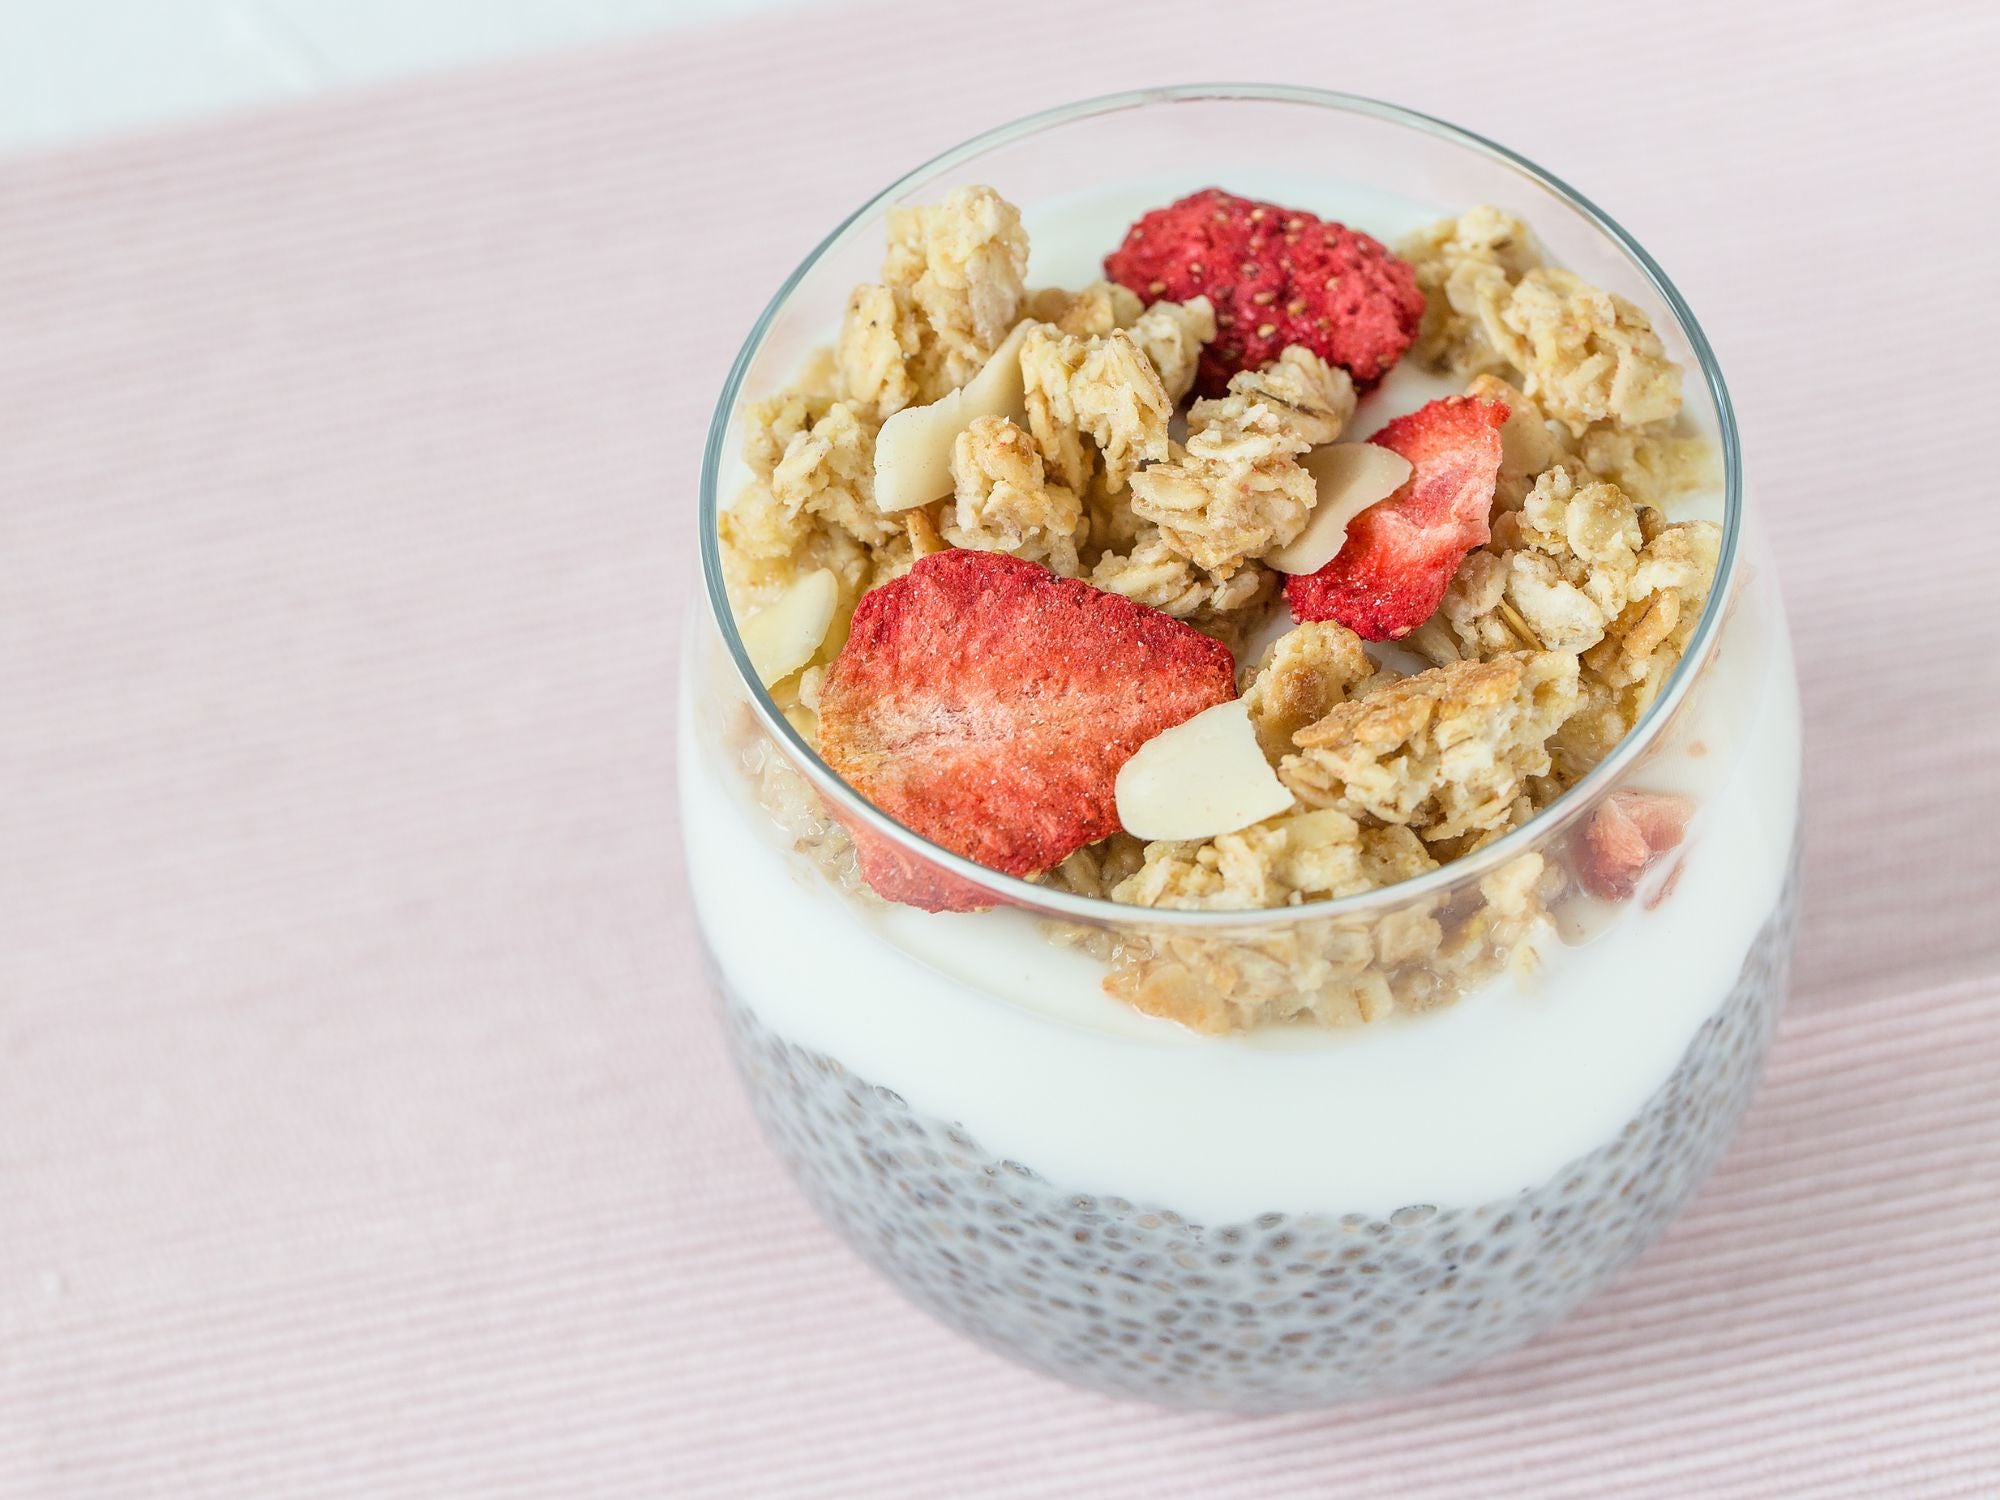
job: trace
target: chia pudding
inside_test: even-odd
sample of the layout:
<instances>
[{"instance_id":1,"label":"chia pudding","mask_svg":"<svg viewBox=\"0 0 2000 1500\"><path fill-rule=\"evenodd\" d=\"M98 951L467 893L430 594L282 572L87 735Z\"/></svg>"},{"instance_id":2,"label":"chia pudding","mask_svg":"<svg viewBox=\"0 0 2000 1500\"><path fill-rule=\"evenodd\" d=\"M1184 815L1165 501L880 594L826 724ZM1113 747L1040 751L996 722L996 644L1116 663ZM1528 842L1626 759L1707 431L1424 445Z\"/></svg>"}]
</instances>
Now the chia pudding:
<instances>
[{"instance_id":1,"label":"chia pudding","mask_svg":"<svg viewBox=\"0 0 2000 1500\"><path fill-rule=\"evenodd\" d=\"M1148 110L1200 105L1192 120L1303 109L1332 130L1419 130L1422 151L1473 151L1378 106L1255 89L1079 112L972 150L991 186L950 157L917 174L815 255L754 335L727 388L705 476L703 558L716 615L690 639L682 677L680 795L699 923L739 1064L767 1132L821 1214L913 1300L1001 1353L1081 1384L1166 1404L1281 1411L1406 1390L1446 1377L1546 1329L1648 1244L1708 1175L1749 1098L1785 986L1797 892L1798 709L1781 603L1744 521L1728 406L1691 318L1656 272L1627 297L1584 276L1593 251L1645 264L1550 181L1503 204L1433 201L1435 172L1378 152L1363 178L1250 170L1228 191L1226 142L1172 174L1039 194L1022 142L1131 131Z\"/></svg>"}]
</instances>

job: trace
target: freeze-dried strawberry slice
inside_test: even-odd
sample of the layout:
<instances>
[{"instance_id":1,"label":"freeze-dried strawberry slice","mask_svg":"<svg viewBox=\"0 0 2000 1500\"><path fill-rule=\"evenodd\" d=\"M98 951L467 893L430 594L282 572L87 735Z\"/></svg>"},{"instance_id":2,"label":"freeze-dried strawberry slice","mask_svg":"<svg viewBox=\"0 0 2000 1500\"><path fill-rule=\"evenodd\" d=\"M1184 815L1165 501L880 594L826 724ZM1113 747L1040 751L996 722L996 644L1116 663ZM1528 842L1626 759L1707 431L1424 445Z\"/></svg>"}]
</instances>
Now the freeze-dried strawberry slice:
<instances>
[{"instance_id":1,"label":"freeze-dried strawberry slice","mask_svg":"<svg viewBox=\"0 0 2000 1500\"><path fill-rule=\"evenodd\" d=\"M1163 613L1005 554L953 549L923 558L904 576L867 593L856 609L848 639L824 678L819 705L820 751L829 765L872 804L929 840L993 869L1018 876L1046 869L1081 847L1118 830L1114 785L1119 768L1148 738L1235 694L1233 662L1226 647ZM963 892L930 889L935 870L862 840L862 872L883 895L921 905L959 907Z\"/></svg>"},{"instance_id":2,"label":"freeze-dried strawberry slice","mask_svg":"<svg viewBox=\"0 0 2000 1500\"><path fill-rule=\"evenodd\" d=\"M984 889L948 871L916 851L905 848L848 816L836 815L854 840L859 872L870 887L886 899L933 912L961 912L982 910L995 905L995 898Z\"/></svg>"},{"instance_id":3,"label":"freeze-dried strawberry slice","mask_svg":"<svg viewBox=\"0 0 2000 1500\"><path fill-rule=\"evenodd\" d=\"M1269 365L1289 344L1300 344L1350 372L1359 388L1367 391L1391 369L1417 334L1425 303L1411 267L1370 236L1307 213L1244 198L1211 187L1141 217L1105 262L1106 275L1149 301L1207 296L1216 309L1218 335L1201 353L1196 393L1221 396L1232 373Z\"/></svg>"},{"instance_id":4,"label":"freeze-dried strawberry slice","mask_svg":"<svg viewBox=\"0 0 2000 1500\"><path fill-rule=\"evenodd\" d=\"M1648 865L1680 844L1693 809L1692 800L1682 795L1628 790L1611 793L1573 837L1572 860L1580 886L1592 896L1613 901L1629 899Z\"/></svg>"},{"instance_id":5,"label":"freeze-dried strawberry slice","mask_svg":"<svg viewBox=\"0 0 2000 1500\"><path fill-rule=\"evenodd\" d=\"M1407 634L1435 613L1456 570L1468 552L1489 539L1488 521L1501 461L1501 427L1509 414L1505 404L1461 396L1438 399L1387 424L1368 440L1401 454L1414 467L1410 479L1394 494L1361 512L1349 525L1343 549L1317 573L1289 578L1286 599L1298 621L1335 619L1368 640L1394 640Z\"/></svg>"}]
</instances>

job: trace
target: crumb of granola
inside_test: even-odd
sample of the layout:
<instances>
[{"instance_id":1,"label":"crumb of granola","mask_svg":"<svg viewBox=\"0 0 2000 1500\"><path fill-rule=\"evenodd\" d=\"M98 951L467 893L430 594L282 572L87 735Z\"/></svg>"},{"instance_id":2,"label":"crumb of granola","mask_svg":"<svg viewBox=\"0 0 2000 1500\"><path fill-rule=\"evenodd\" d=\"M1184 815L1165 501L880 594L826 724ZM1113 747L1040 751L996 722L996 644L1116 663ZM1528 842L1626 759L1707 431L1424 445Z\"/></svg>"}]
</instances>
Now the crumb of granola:
<instances>
[{"instance_id":1,"label":"crumb of granola","mask_svg":"<svg viewBox=\"0 0 2000 1500\"><path fill-rule=\"evenodd\" d=\"M1528 971L1554 933L1547 909L1565 887L1562 873L1531 852L1490 873L1469 893L1418 897L1374 913L1315 917L1303 910L1281 928L1222 933L1165 933L1134 926L1115 938L1095 929L1066 928L1060 940L1086 948L1113 965L1104 989L1138 1009L1212 1034L1301 1019L1338 1027L1370 1023L1396 1011L1419 1011L1442 1005L1503 970ZM1112 896L1128 905L1227 911L1277 903L1296 904L1393 885L1437 869L1436 855L1407 826L1374 827L1330 808L1289 814L1222 840L1148 845L1137 868L1117 883Z\"/></svg>"},{"instance_id":2,"label":"crumb of granola","mask_svg":"<svg viewBox=\"0 0 2000 1500\"><path fill-rule=\"evenodd\" d=\"M913 304L880 283L855 286L848 300L836 345L836 359L842 382L850 400L871 412L878 421L923 400L915 371L923 349L921 322Z\"/></svg>"},{"instance_id":3,"label":"crumb of granola","mask_svg":"<svg viewBox=\"0 0 2000 1500\"><path fill-rule=\"evenodd\" d=\"M1091 584L1201 626L1204 619L1231 615L1245 610L1261 598L1267 600L1275 593L1274 575L1257 564L1245 565L1224 576L1201 568L1168 542L1158 526L1144 525L1130 551L1100 556L1089 575Z\"/></svg>"},{"instance_id":4,"label":"crumb of granola","mask_svg":"<svg viewBox=\"0 0 2000 1500\"><path fill-rule=\"evenodd\" d=\"M1260 369L1241 371L1230 378L1225 395L1195 402L1188 413L1191 447L1197 444L1196 434L1208 432L1253 435L1267 440L1274 451L1297 453L1336 440L1354 413L1357 401L1352 378L1345 369L1331 365L1302 345L1287 346L1273 363Z\"/></svg>"},{"instance_id":5,"label":"crumb of granola","mask_svg":"<svg viewBox=\"0 0 2000 1500\"><path fill-rule=\"evenodd\" d=\"M1718 559L1721 528L1707 521L1656 524L1640 552L1630 585L1631 600L1606 626L1604 638L1582 654L1582 696L1578 710L1551 740L1556 775L1562 785L1571 784L1596 765L1636 724L1652 704L1684 652L1707 601ZM1655 513L1641 512L1642 535Z\"/></svg>"},{"instance_id":6,"label":"crumb of granola","mask_svg":"<svg viewBox=\"0 0 2000 1500\"><path fill-rule=\"evenodd\" d=\"M1145 306L1135 293L1115 282L1099 280L1076 292L1055 288L1045 288L1029 294L1024 305L1027 316L1037 321L1054 325L1063 333L1081 337L1102 336L1115 330L1132 328L1142 315Z\"/></svg>"},{"instance_id":7,"label":"crumb of granola","mask_svg":"<svg viewBox=\"0 0 2000 1500\"><path fill-rule=\"evenodd\" d=\"M743 457L755 475L767 483L794 438L807 433L827 415L834 403L831 397L810 395L792 389L751 404L743 410L741 418L744 433Z\"/></svg>"},{"instance_id":8,"label":"crumb of granola","mask_svg":"<svg viewBox=\"0 0 2000 1500\"><path fill-rule=\"evenodd\" d=\"M932 402L973 377L1019 319L1028 245L1017 211L989 187L959 188L937 204L891 210L881 281L857 286L851 293L835 349L834 365L847 398L879 422L907 406Z\"/></svg>"},{"instance_id":9,"label":"crumb of granola","mask_svg":"<svg viewBox=\"0 0 2000 1500\"><path fill-rule=\"evenodd\" d=\"M1350 697L1357 686L1370 679L1377 670L1357 635L1335 621L1300 624L1273 642L1253 668L1246 669L1242 696L1265 753L1274 764L1294 750L1293 735L1299 730L1317 722Z\"/></svg>"},{"instance_id":10,"label":"crumb of granola","mask_svg":"<svg viewBox=\"0 0 2000 1500\"><path fill-rule=\"evenodd\" d=\"M1193 388L1203 348L1218 335L1215 310L1207 297L1195 296L1184 303L1162 300L1146 308L1129 326L1133 339L1157 370L1172 401L1179 402Z\"/></svg>"},{"instance_id":11,"label":"crumb of granola","mask_svg":"<svg viewBox=\"0 0 2000 1500\"><path fill-rule=\"evenodd\" d=\"M1536 402L1499 376L1483 373L1469 382L1468 394L1506 404L1510 414L1503 430L1503 464L1495 502L1497 511L1518 509L1537 477L1559 463L1615 484L1640 504L1659 505L1713 481L1713 450L1683 417L1633 427L1615 417L1591 424L1579 437L1552 421Z\"/></svg>"},{"instance_id":12,"label":"crumb of granola","mask_svg":"<svg viewBox=\"0 0 2000 1500\"><path fill-rule=\"evenodd\" d=\"M1710 483L1714 477L1714 455L1709 443L1679 420L1633 428L1615 420L1595 424L1570 446L1581 463L1643 504L1658 505Z\"/></svg>"},{"instance_id":13,"label":"crumb of granola","mask_svg":"<svg viewBox=\"0 0 2000 1500\"><path fill-rule=\"evenodd\" d=\"M1244 829L1203 840L1160 841L1146 845L1142 866L1112 891L1112 899L1123 904L1166 909L1245 910L1294 904L1307 892L1323 898L1355 893L1369 888L1361 863L1362 827L1356 820L1332 809L1284 813Z\"/></svg>"},{"instance_id":14,"label":"crumb of granola","mask_svg":"<svg viewBox=\"0 0 2000 1500\"><path fill-rule=\"evenodd\" d=\"M1532 235L1519 220L1490 206L1481 206L1426 227L1398 248L1412 265L1426 304L1413 354L1421 363L1462 377L1501 371L1507 362L1500 350L1503 333L1500 316L1520 278L1542 262Z\"/></svg>"},{"instance_id":15,"label":"crumb of granola","mask_svg":"<svg viewBox=\"0 0 2000 1500\"><path fill-rule=\"evenodd\" d=\"M1642 309L1566 270L1545 265L1524 225L1496 209L1482 207L1426 228L1403 247L1428 298L1415 353L1429 366L1462 376L1518 374L1522 392L1577 445L1574 455L1608 478L1630 477L1652 497L1688 487L1700 474L1706 445L1674 423L1680 408L1680 375Z\"/></svg>"},{"instance_id":16,"label":"crumb of granola","mask_svg":"<svg viewBox=\"0 0 2000 1500\"><path fill-rule=\"evenodd\" d=\"M1566 425L1573 436L1580 437L1595 423L1611 419L1632 428L1671 421L1680 410L1680 368L1670 360L1644 312L1629 301L1594 286L1567 270L1542 266L1523 275L1500 313L1500 352L1525 376L1523 389L1553 419Z\"/></svg>"},{"instance_id":17,"label":"crumb of granola","mask_svg":"<svg viewBox=\"0 0 2000 1500\"><path fill-rule=\"evenodd\" d=\"M1271 453L1267 441L1251 433L1209 431L1199 435L1205 440L1200 449L1171 444L1165 462L1155 463L1131 477L1132 509L1136 515L1154 524L1167 547L1197 568L1224 578L1265 552L1293 540L1304 527L1317 494L1311 477L1289 453Z\"/></svg>"},{"instance_id":18,"label":"crumb of granola","mask_svg":"<svg viewBox=\"0 0 2000 1500\"><path fill-rule=\"evenodd\" d=\"M1573 654L1523 651L1484 662L1463 662L1427 671L1341 705L1293 737L1300 750L1281 761L1280 777L1302 802L1410 827L1430 844L1504 824L1527 779L1549 771L1548 740L1577 704L1578 663Z\"/></svg>"},{"instance_id":19,"label":"crumb of granola","mask_svg":"<svg viewBox=\"0 0 2000 1500\"><path fill-rule=\"evenodd\" d=\"M773 470L769 487L774 497L793 514L806 513L827 520L864 543L879 543L901 534L901 523L880 513L873 500L873 447L876 425L851 403L837 402L808 430L794 435Z\"/></svg>"},{"instance_id":20,"label":"crumb of granola","mask_svg":"<svg viewBox=\"0 0 2000 1500\"><path fill-rule=\"evenodd\" d=\"M938 364L947 387L955 387L972 378L1018 320L1028 255L1028 240L1017 209L990 187L975 185L956 189L936 204L895 208L888 216L889 245L883 269L885 283L907 295L921 314L938 351Z\"/></svg>"},{"instance_id":21,"label":"crumb of granola","mask_svg":"<svg viewBox=\"0 0 2000 1500\"><path fill-rule=\"evenodd\" d=\"M754 796L780 830L790 838L793 849L805 857L837 887L867 902L875 897L859 876L853 842L844 828L832 819L817 789L768 735L746 704L740 704L725 724L724 737L750 782Z\"/></svg>"},{"instance_id":22,"label":"crumb of granola","mask_svg":"<svg viewBox=\"0 0 2000 1500\"><path fill-rule=\"evenodd\" d=\"M1352 378L1301 346L1292 346L1268 370L1244 370L1231 378L1226 396L1197 402L1190 410L1187 444L1170 446L1164 462L1155 463L1131 477L1132 510L1157 526L1168 545L1198 567L1223 577L1266 552L1292 541L1304 527L1317 495L1313 479L1296 458L1315 444L1332 441L1354 411Z\"/></svg>"},{"instance_id":23,"label":"crumb of granola","mask_svg":"<svg viewBox=\"0 0 2000 1500\"><path fill-rule=\"evenodd\" d=\"M903 512L903 521L913 560L944 550L950 545L942 537L931 507L914 507Z\"/></svg>"},{"instance_id":24,"label":"crumb of granola","mask_svg":"<svg viewBox=\"0 0 2000 1500\"><path fill-rule=\"evenodd\" d=\"M1081 896L1109 899L1111 889L1138 870L1143 859L1144 843L1122 832L1077 850L1046 873L1038 883L1050 888Z\"/></svg>"},{"instance_id":25,"label":"crumb of granola","mask_svg":"<svg viewBox=\"0 0 2000 1500\"><path fill-rule=\"evenodd\" d=\"M1055 572L1072 578L1080 572L1077 545L1083 510L1074 491L1047 480L1042 460L1029 434L1004 417L982 417L961 431L954 444L952 466L955 483L955 506L942 534L953 546L1004 552L1043 564Z\"/></svg>"},{"instance_id":26,"label":"crumb of granola","mask_svg":"<svg viewBox=\"0 0 2000 1500\"><path fill-rule=\"evenodd\" d=\"M718 519L725 583L735 610L744 611L760 608L784 592L800 576L822 566L833 572L841 587L843 604L847 609L871 581L872 564L869 551L849 533L815 515L797 513L777 500L766 484L750 484Z\"/></svg>"},{"instance_id":27,"label":"crumb of granola","mask_svg":"<svg viewBox=\"0 0 2000 1500\"><path fill-rule=\"evenodd\" d=\"M1086 437L1102 460L1104 483L1113 493L1121 489L1141 463L1166 458L1173 404L1155 369L1127 332L1118 329L1102 337L1079 338L1039 325L1031 329L1022 346L1021 360L1030 430L1058 480L1073 492L1082 492L1093 471Z\"/></svg>"},{"instance_id":28,"label":"crumb of granola","mask_svg":"<svg viewBox=\"0 0 2000 1500\"><path fill-rule=\"evenodd\" d=\"M1638 506L1615 485L1593 478L1587 469L1556 465L1538 476L1519 507L1496 520L1489 546L1469 555L1450 585L1439 612L1409 643L1431 662L1488 657L1530 639L1548 648L1584 653L1585 674L1622 689L1654 670L1664 653L1677 654L1705 597L1719 541L1719 530L1708 522L1654 523L1651 541L1646 532L1647 508ZM1611 636L1618 641L1616 652L1597 650ZM1610 719L1586 737L1597 744Z\"/></svg>"}]
</instances>

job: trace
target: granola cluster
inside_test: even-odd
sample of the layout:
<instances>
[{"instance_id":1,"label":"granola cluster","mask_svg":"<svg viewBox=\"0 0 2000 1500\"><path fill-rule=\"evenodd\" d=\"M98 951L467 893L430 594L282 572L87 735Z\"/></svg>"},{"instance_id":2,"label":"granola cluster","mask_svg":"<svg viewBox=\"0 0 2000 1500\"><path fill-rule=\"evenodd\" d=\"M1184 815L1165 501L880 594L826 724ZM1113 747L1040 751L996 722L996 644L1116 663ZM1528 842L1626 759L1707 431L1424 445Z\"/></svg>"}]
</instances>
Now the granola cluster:
<instances>
[{"instance_id":1,"label":"granola cluster","mask_svg":"<svg viewBox=\"0 0 2000 1500\"><path fill-rule=\"evenodd\" d=\"M1532 236L1518 219L1483 206L1423 230L1402 247L1427 298L1424 319L1412 355L1435 370L1462 377L1518 375L1516 440L1550 444L1648 503L1658 503L1700 485L1709 475L1705 445L1680 422L1680 373L1641 309L1561 268L1547 266ZM1547 425L1548 436L1527 437L1528 425Z\"/></svg>"},{"instance_id":2,"label":"granola cluster","mask_svg":"<svg viewBox=\"0 0 2000 1500\"><path fill-rule=\"evenodd\" d=\"M771 689L782 711L812 741L822 682L859 597L944 548L1009 554L1160 610L1217 637L1238 653L1241 694L1263 755L1293 801L1280 815L1209 839L1143 842L1122 833L1080 849L1036 877L1049 887L1131 908L1115 925L1053 925L1052 936L1102 957L1109 991L1144 1011L1212 1032L1293 1020L1346 1025L1442 1004L1505 968L1531 968L1573 879L1560 859L1527 853L1484 877L1379 911L1224 931L1148 926L1145 910L1243 912L1324 902L1419 878L1518 827L1594 766L1639 721L1678 661L1708 600L1721 537L1712 523L1669 519L1664 506L1706 477L1709 454L1680 418L1680 374L1638 308L1546 262L1521 222L1487 207L1431 227L1403 248L1426 302L1412 357L1508 408L1488 541L1465 555L1436 613L1393 653L1377 652L1333 620L1301 624L1270 639L1280 577L1264 559L1301 536L1319 499L1305 455L1344 436L1358 398L1349 372L1296 343L1187 402L1219 323L1207 297L1149 303L1117 282L1027 291L1027 241L1017 212L990 188L966 187L933 205L894 211L880 280L854 289L837 341L783 391L742 411L747 486L720 522L726 581L737 610L753 614L806 574L826 568L839 586L835 622L813 660ZM1022 322L1019 409L969 421L950 442L950 493L904 511L885 512L874 498L875 443L885 420L970 381ZM859 888L851 842L781 755L742 750L759 795L807 853L844 885Z\"/></svg>"},{"instance_id":3,"label":"granola cluster","mask_svg":"<svg viewBox=\"0 0 2000 1500\"><path fill-rule=\"evenodd\" d=\"M1351 378L1301 346L1289 346L1273 366L1232 376L1226 397L1195 402L1189 412L1186 445L1171 445L1159 461L1132 477L1132 512L1157 527L1169 551L1218 579L1228 579L1261 554L1292 541L1304 527L1316 499L1315 483L1297 459L1315 445L1335 441L1356 408Z\"/></svg>"},{"instance_id":4,"label":"granola cluster","mask_svg":"<svg viewBox=\"0 0 2000 1500\"><path fill-rule=\"evenodd\" d=\"M1638 722L1677 663L1707 600L1720 543L1719 527L1704 521L1669 522L1657 508L1636 505L1623 491L1579 466L1557 463L1536 477L1519 509L1497 516L1488 545L1467 555L1437 615L1407 641L1414 650L1441 667L1527 648L1573 655L1577 662L1577 702L1551 738L1558 789L1579 779Z\"/></svg>"},{"instance_id":5,"label":"granola cluster","mask_svg":"<svg viewBox=\"0 0 2000 1500\"><path fill-rule=\"evenodd\" d=\"M1077 539L1083 512L1075 490L1049 479L1039 449L1029 434L1005 417L981 417L969 425L955 440L952 458L955 496L941 538L951 546L1006 552L1041 563L1063 576L1077 576L1079 569Z\"/></svg>"},{"instance_id":6,"label":"granola cluster","mask_svg":"<svg viewBox=\"0 0 2000 1500\"><path fill-rule=\"evenodd\" d=\"M1347 1027L1441 1006L1502 972L1530 973L1555 932L1549 908L1566 888L1567 878L1539 854L1530 852L1486 875L1468 892L1424 898L1374 916L1313 917L1308 907L1296 920L1226 936L1136 927L1122 932L1063 926L1054 938L1090 951L1112 966L1105 989L1136 1009L1211 1034L1296 1022ZM1330 869L1347 868L1350 842L1336 812L1297 814L1283 833L1262 838L1279 852L1245 850L1246 890L1250 866L1301 869L1310 858ZM1372 837L1363 830L1357 891L1414 877L1436 867L1417 842L1396 831L1378 830Z\"/></svg>"},{"instance_id":7,"label":"granola cluster","mask_svg":"<svg viewBox=\"0 0 2000 1500\"><path fill-rule=\"evenodd\" d=\"M970 380L1019 319L1029 244L1017 210L989 187L972 186L956 190L936 205L894 208L888 216L888 244L880 282L856 287L850 298L836 350L837 365L851 399L879 420L907 406L932 401Z\"/></svg>"}]
</instances>

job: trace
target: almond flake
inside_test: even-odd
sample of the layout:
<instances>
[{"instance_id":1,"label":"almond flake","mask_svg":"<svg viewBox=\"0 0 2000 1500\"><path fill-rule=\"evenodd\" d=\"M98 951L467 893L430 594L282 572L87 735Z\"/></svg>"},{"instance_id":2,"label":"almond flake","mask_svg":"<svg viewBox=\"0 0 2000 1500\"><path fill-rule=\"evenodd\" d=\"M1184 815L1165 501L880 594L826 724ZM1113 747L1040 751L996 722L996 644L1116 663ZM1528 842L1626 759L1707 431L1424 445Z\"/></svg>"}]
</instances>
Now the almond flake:
<instances>
[{"instance_id":1,"label":"almond flake","mask_svg":"<svg viewBox=\"0 0 2000 1500\"><path fill-rule=\"evenodd\" d=\"M887 418L877 435L874 448L874 499L879 510L891 513L930 503L953 492L951 457L956 436L980 416L1006 417L1019 423L1026 420L1025 395L1019 353L1032 322L1024 321L1012 331L973 378L962 387L925 406L904 408Z\"/></svg>"},{"instance_id":2,"label":"almond flake","mask_svg":"<svg viewBox=\"0 0 2000 1500\"><path fill-rule=\"evenodd\" d=\"M739 624L739 635L763 686L770 687L806 665L824 642L832 621L838 597L838 582L831 571L822 567L800 577L776 600Z\"/></svg>"},{"instance_id":3,"label":"almond flake","mask_svg":"<svg viewBox=\"0 0 2000 1500\"><path fill-rule=\"evenodd\" d=\"M1267 763L1241 699L1213 706L1146 742L1123 764L1115 783L1116 808L1125 832L1144 840L1203 839L1231 833L1288 810L1294 800Z\"/></svg>"},{"instance_id":4,"label":"almond flake","mask_svg":"<svg viewBox=\"0 0 2000 1500\"><path fill-rule=\"evenodd\" d=\"M1290 543L1267 554L1262 560L1284 574L1315 574L1341 551L1349 524L1362 511L1396 493L1408 480L1413 470L1409 461L1389 448L1367 442L1327 444L1314 449L1299 460L1315 481L1317 497L1306 526Z\"/></svg>"}]
</instances>

